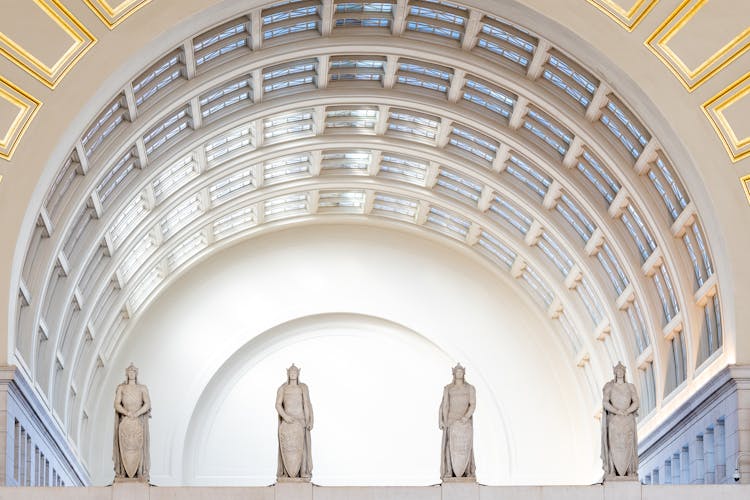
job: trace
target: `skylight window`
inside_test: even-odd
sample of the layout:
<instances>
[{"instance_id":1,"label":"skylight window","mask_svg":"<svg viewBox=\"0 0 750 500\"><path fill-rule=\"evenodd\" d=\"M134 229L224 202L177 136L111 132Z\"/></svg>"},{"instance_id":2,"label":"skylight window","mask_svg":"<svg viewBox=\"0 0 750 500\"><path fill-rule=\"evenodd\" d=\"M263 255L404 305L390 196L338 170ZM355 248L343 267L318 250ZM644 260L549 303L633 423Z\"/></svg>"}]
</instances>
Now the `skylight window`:
<instances>
[{"instance_id":1,"label":"skylight window","mask_svg":"<svg viewBox=\"0 0 750 500\"><path fill-rule=\"evenodd\" d=\"M279 4L262 10L263 40L269 40L291 34L307 31L314 31L318 29L319 25L319 2L315 1L297 1Z\"/></svg>"},{"instance_id":2,"label":"skylight window","mask_svg":"<svg viewBox=\"0 0 750 500\"><path fill-rule=\"evenodd\" d=\"M133 311L138 311L145 303L148 298L162 281L163 278L158 268L154 267L144 277L134 288L128 300Z\"/></svg>"},{"instance_id":3,"label":"skylight window","mask_svg":"<svg viewBox=\"0 0 750 500\"><path fill-rule=\"evenodd\" d=\"M563 193L555 208L573 228L586 243L589 240L594 230L594 225L590 222L590 218L586 216L571 198L567 194Z\"/></svg>"},{"instance_id":4,"label":"skylight window","mask_svg":"<svg viewBox=\"0 0 750 500\"><path fill-rule=\"evenodd\" d=\"M635 243L644 262L656 247L655 243L648 228L644 223L637 209L630 203L627 207L626 211L619 217L625 225L628 231Z\"/></svg>"},{"instance_id":5,"label":"skylight window","mask_svg":"<svg viewBox=\"0 0 750 500\"><path fill-rule=\"evenodd\" d=\"M427 166L423 161L390 153L384 153L381 160L379 175L397 178L409 182L417 183L421 185L425 178Z\"/></svg>"},{"instance_id":6,"label":"skylight window","mask_svg":"<svg viewBox=\"0 0 750 500\"><path fill-rule=\"evenodd\" d=\"M129 252L124 256L123 261L119 269L120 275L124 283L128 283L136 272L156 250L157 246L152 236L147 235Z\"/></svg>"},{"instance_id":7,"label":"skylight window","mask_svg":"<svg viewBox=\"0 0 750 500\"><path fill-rule=\"evenodd\" d=\"M212 204L216 206L229 200L240 194L250 191L254 188L253 169L254 168L250 167L231 174L221 179L209 187L209 194Z\"/></svg>"},{"instance_id":8,"label":"skylight window","mask_svg":"<svg viewBox=\"0 0 750 500\"><path fill-rule=\"evenodd\" d=\"M251 99L251 90L249 77L242 77L241 79L232 81L210 91L200 97L201 114L203 118L212 117L223 110L227 110L242 102L249 102Z\"/></svg>"},{"instance_id":9,"label":"skylight window","mask_svg":"<svg viewBox=\"0 0 750 500\"><path fill-rule=\"evenodd\" d=\"M567 276L574 264L568 254L550 234L546 231L544 231L541 238L538 242L537 245L543 253L558 269L561 273L563 277Z\"/></svg>"},{"instance_id":10,"label":"skylight window","mask_svg":"<svg viewBox=\"0 0 750 500\"><path fill-rule=\"evenodd\" d=\"M572 61L569 60L557 52L553 50L548 58L542 74L544 79L561 89L578 103L585 108L589 105L598 86L598 81L588 72Z\"/></svg>"},{"instance_id":11,"label":"skylight window","mask_svg":"<svg viewBox=\"0 0 750 500\"><path fill-rule=\"evenodd\" d=\"M577 166L579 171L595 188L604 198L609 205L612 202L615 196L620 189L620 185L611 174L592 153L589 152L587 148L584 148L583 153L579 158Z\"/></svg>"},{"instance_id":12,"label":"skylight window","mask_svg":"<svg viewBox=\"0 0 750 500\"><path fill-rule=\"evenodd\" d=\"M243 153L253 149L251 130L250 125L243 125L211 139L204 147L209 166L213 167L222 163Z\"/></svg>"},{"instance_id":13,"label":"skylight window","mask_svg":"<svg viewBox=\"0 0 750 500\"><path fill-rule=\"evenodd\" d=\"M115 218L111 226L109 233L114 250L118 249L123 242L127 237L146 216L149 212L143 195L139 193L127 204Z\"/></svg>"},{"instance_id":14,"label":"skylight window","mask_svg":"<svg viewBox=\"0 0 750 500\"><path fill-rule=\"evenodd\" d=\"M618 296L623 293L624 289L628 286L629 281L622 268L619 261L612 250L608 243L604 242L600 250L596 255L597 259L612 283L615 291Z\"/></svg>"},{"instance_id":15,"label":"skylight window","mask_svg":"<svg viewBox=\"0 0 750 500\"><path fill-rule=\"evenodd\" d=\"M86 156L90 157L110 134L127 118L128 112L124 96L121 94L100 114L95 122L89 128L80 140L84 148Z\"/></svg>"},{"instance_id":16,"label":"skylight window","mask_svg":"<svg viewBox=\"0 0 750 500\"><path fill-rule=\"evenodd\" d=\"M529 228L532 222L531 217L521 210L500 196L496 194L495 195L490 203L490 215L496 214L502 220L508 223L513 227L520 231L522 235L525 235Z\"/></svg>"},{"instance_id":17,"label":"skylight window","mask_svg":"<svg viewBox=\"0 0 750 500\"><path fill-rule=\"evenodd\" d=\"M470 226L470 222L465 219L445 210L432 206L429 210L427 217L427 224L438 230L455 238L464 239L468 233Z\"/></svg>"},{"instance_id":18,"label":"skylight window","mask_svg":"<svg viewBox=\"0 0 750 500\"><path fill-rule=\"evenodd\" d=\"M374 129L376 123L378 119L379 113L377 107L364 107L352 108L336 106L331 106L326 109L326 121L325 125L327 129L340 129L344 128L367 129Z\"/></svg>"},{"instance_id":19,"label":"skylight window","mask_svg":"<svg viewBox=\"0 0 750 500\"><path fill-rule=\"evenodd\" d=\"M440 3L416 0L411 0L409 8L410 8L406 23L406 29L412 31L437 35L443 37L455 40L461 39L468 15L466 8L444 2Z\"/></svg>"},{"instance_id":20,"label":"skylight window","mask_svg":"<svg viewBox=\"0 0 750 500\"><path fill-rule=\"evenodd\" d=\"M313 133L313 123L312 112L308 110L302 110L297 112L274 116L263 120L263 133L265 139L273 139L277 141L288 140L303 135L309 135Z\"/></svg>"},{"instance_id":21,"label":"skylight window","mask_svg":"<svg viewBox=\"0 0 750 500\"><path fill-rule=\"evenodd\" d=\"M543 198L551 183L551 179L535 168L529 162L513 152L510 156L510 161L507 163L506 172L520 181L538 195Z\"/></svg>"},{"instance_id":22,"label":"skylight window","mask_svg":"<svg viewBox=\"0 0 750 500\"><path fill-rule=\"evenodd\" d=\"M483 20L477 41L477 46L495 55L498 55L505 60L516 64L524 68L528 66L533 53L536 47L537 41L535 37L524 31L507 23L491 17L485 16Z\"/></svg>"},{"instance_id":23,"label":"skylight window","mask_svg":"<svg viewBox=\"0 0 750 500\"><path fill-rule=\"evenodd\" d=\"M238 233L255 225L255 216L254 209L249 207L245 207L218 218L214 221L212 227L214 236L216 240L220 240Z\"/></svg>"},{"instance_id":24,"label":"skylight window","mask_svg":"<svg viewBox=\"0 0 750 500\"><path fill-rule=\"evenodd\" d=\"M498 87L471 77L466 80L463 92L463 99L470 102L478 105L502 116L508 120L515 104L516 98L513 94Z\"/></svg>"},{"instance_id":25,"label":"skylight window","mask_svg":"<svg viewBox=\"0 0 750 500\"><path fill-rule=\"evenodd\" d=\"M673 221L677 219L682 210L686 207L689 201L685 195L685 191L675 174L673 169L662 152L659 152L656 159L651 165L652 168L648 171L648 177L651 181L662 199Z\"/></svg>"},{"instance_id":26,"label":"skylight window","mask_svg":"<svg viewBox=\"0 0 750 500\"><path fill-rule=\"evenodd\" d=\"M511 267L516 257L515 252L487 231L481 231L478 243L479 247L483 249L493 257L506 265L508 270Z\"/></svg>"},{"instance_id":27,"label":"skylight window","mask_svg":"<svg viewBox=\"0 0 750 500\"><path fill-rule=\"evenodd\" d=\"M376 215L381 215L389 217L405 218L409 220L413 221L416 215L418 205L416 201L390 194L376 193L374 199L372 213Z\"/></svg>"},{"instance_id":28,"label":"skylight window","mask_svg":"<svg viewBox=\"0 0 750 500\"><path fill-rule=\"evenodd\" d=\"M452 126L452 132L449 137L449 144L480 158L488 162L492 162L497 151L498 143L488 137L464 127Z\"/></svg>"},{"instance_id":29,"label":"skylight window","mask_svg":"<svg viewBox=\"0 0 750 500\"><path fill-rule=\"evenodd\" d=\"M572 139L570 132L551 118L540 111L532 107L527 112L523 127L538 137L545 143L554 149L559 155L564 156Z\"/></svg>"},{"instance_id":30,"label":"skylight window","mask_svg":"<svg viewBox=\"0 0 750 500\"><path fill-rule=\"evenodd\" d=\"M321 169L323 173L357 173L366 174L372 158L371 152L367 151L324 151L322 157L322 167Z\"/></svg>"},{"instance_id":31,"label":"skylight window","mask_svg":"<svg viewBox=\"0 0 750 500\"><path fill-rule=\"evenodd\" d=\"M476 182L448 169L440 168L437 180L437 185L444 192L464 202L474 205L479 199L482 190L482 186Z\"/></svg>"},{"instance_id":32,"label":"skylight window","mask_svg":"<svg viewBox=\"0 0 750 500\"><path fill-rule=\"evenodd\" d=\"M450 84L450 79L453 73L451 69L440 66L427 66L422 62L403 59L399 63L396 78L397 83L410 86L424 88L437 91L445 94Z\"/></svg>"},{"instance_id":33,"label":"skylight window","mask_svg":"<svg viewBox=\"0 0 750 500\"><path fill-rule=\"evenodd\" d=\"M112 195L117 188L123 186L126 178L131 174L135 174L135 169L140 165L136 155L135 151L132 149L125 153L107 173L97 187L96 192L102 205L106 207L110 200Z\"/></svg>"},{"instance_id":34,"label":"skylight window","mask_svg":"<svg viewBox=\"0 0 750 500\"><path fill-rule=\"evenodd\" d=\"M160 123L143 136L143 140L146 147L146 153L150 155L155 152L169 141L174 138L187 129L190 121L186 107L168 116Z\"/></svg>"},{"instance_id":35,"label":"skylight window","mask_svg":"<svg viewBox=\"0 0 750 500\"><path fill-rule=\"evenodd\" d=\"M303 60L272 67L264 69L263 76L263 88L265 93L268 93L284 89L306 85L313 83L315 78L315 70L316 64L314 60Z\"/></svg>"},{"instance_id":36,"label":"skylight window","mask_svg":"<svg viewBox=\"0 0 750 500\"><path fill-rule=\"evenodd\" d=\"M281 181L300 177L309 174L310 170L310 157L306 154L290 156L271 161L265 162L263 167L264 175L265 182Z\"/></svg>"},{"instance_id":37,"label":"skylight window","mask_svg":"<svg viewBox=\"0 0 750 500\"><path fill-rule=\"evenodd\" d=\"M318 212L322 213L343 212L363 213L365 196L364 191L348 191L326 190L321 190L319 194L318 208Z\"/></svg>"},{"instance_id":38,"label":"skylight window","mask_svg":"<svg viewBox=\"0 0 750 500\"><path fill-rule=\"evenodd\" d=\"M152 184L155 199L157 204L162 202L165 198L176 191L187 183L197 175L197 163L191 153L170 165L157 175Z\"/></svg>"},{"instance_id":39,"label":"skylight window","mask_svg":"<svg viewBox=\"0 0 750 500\"><path fill-rule=\"evenodd\" d=\"M250 21L247 17L243 17L225 24L200 35L193 40L193 45L195 56L195 60L198 67L207 62L220 59L225 55L236 51L241 48L247 48L249 44L249 37L248 28Z\"/></svg>"},{"instance_id":40,"label":"skylight window","mask_svg":"<svg viewBox=\"0 0 750 500\"><path fill-rule=\"evenodd\" d=\"M404 110L391 108L389 112L388 127L388 133L401 133L428 139L433 139L436 137L439 120L436 116L418 113L410 110Z\"/></svg>"},{"instance_id":41,"label":"skylight window","mask_svg":"<svg viewBox=\"0 0 750 500\"><path fill-rule=\"evenodd\" d=\"M620 101L616 96L610 94L608 103L602 110L602 114L600 120L606 127L619 141L633 158L638 158L646 145L650 139L644 128L632 114Z\"/></svg>"},{"instance_id":42,"label":"skylight window","mask_svg":"<svg viewBox=\"0 0 750 500\"><path fill-rule=\"evenodd\" d=\"M334 17L334 26L338 28L353 27L373 28L384 27L390 27L392 19L393 6L391 2L345 2L335 4Z\"/></svg>"},{"instance_id":43,"label":"skylight window","mask_svg":"<svg viewBox=\"0 0 750 500\"><path fill-rule=\"evenodd\" d=\"M169 268L173 272L178 269L189 260L207 247L206 240L201 230L184 239L175 247L171 250L167 256L167 264Z\"/></svg>"},{"instance_id":44,"label":"skylight window","mask_svg":"<svg viewBox=\"0 0 750 500\"><path fill-rule=\"evenodd\" d=\"M174 82L181 78L184 69L184 65L181 61L181 52L179 48L161 59L145 72L133 81L133 91L135 95L136 106L141 106L158 92L160 92Z\"/></svg>"},{"instance_id":45,"label":"skylight window","mask_svg":"<svg viewBox=\"0 0 750 500\"><path fill-rule=\"evenodd\" d=\"M554 299L554 295L548 285L531 266L527 265L522 275L521 276L524 282L528 284L532 291L532 296L535 296L539 298L544 307L548 307Z\"/></svg>"},{"instance_id":46,"label":"skylight window","mask_svg":"<svg viewBox=\"0 0 750 500\"><path fill-rule=\"evenodd\" d=\"M342 81L380 81L383 79L385 63L385 57L362 56L358 57L352 56L336 56L331 58L329 70L329 78L331 82Z\"/></svg>"},{"instance_id":47,"label":"skylight window","mask_svg":"<svg viewBox=\"0 0 750 500\"><path fill-rule=\"evenodd\" d=\"M308 212L308 197L306 193L297 193L293 194L277 197L264 201L264 212L266 220L274 220L304 214Z\"/></svg>"},{"instance_id":48,"label":"skylight window","mask_svg":"<svg viewBox=\"0 0 750 500\"><path fill-rule=\"evenodd\" d=\"M195 194L187 198L179 203L169 211L161 221L161 227L162 233L165 239L169 238L200 215L201 209L199 195Z\"/></svg>"}]
</instances>

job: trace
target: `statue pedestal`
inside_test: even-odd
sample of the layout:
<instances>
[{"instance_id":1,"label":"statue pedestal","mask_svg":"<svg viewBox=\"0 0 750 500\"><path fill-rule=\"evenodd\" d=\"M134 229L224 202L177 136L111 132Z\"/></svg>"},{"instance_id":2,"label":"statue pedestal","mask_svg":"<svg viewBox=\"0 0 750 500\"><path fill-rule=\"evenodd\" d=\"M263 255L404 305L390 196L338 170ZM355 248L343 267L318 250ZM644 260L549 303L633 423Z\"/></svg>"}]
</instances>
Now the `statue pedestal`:
<instances>
[{"instance_id":1,"label":"statue pedestal","mask_svg":"<svg viewBox=\"0 0 750 500\"><path fill-rule=\"evenodd\" d=\"M112 487L112 500L149 500L150 492L150 486L147 482L137 479L121 479L115 481Z\"/></svg>"},{"instance_id":2,"label":"statue pedestal","mask_svg":"<svg viewBox=\"0 0 750 500\"><path fill-rule=\"evenodd\" d=\"M275 496L275 500L312 500L313 494L313 486L309 479L278 479L274 489Z\"/></svg>"},{"instance_id":3,"label":"statue pedestal","mask_svg":"<svg viewBox=\"0 0 750 500\"><path fill-rule=\"evenodd\" d=\"M641 500L641 485L637 478L615 479L605 480L603 484L604 488L604 499L629 500Z\"/></svg>"},{"instance_id":4,"label":"statue pedestal","mask_svg":"<svg viewBox=\"0 0 750 500\"><path fill-rule=\"evenodd\" d=\"M442 500L478 500L479 496L479 487L475 478L452 478L443 480L441 487L441 496Z\"/></svg>"}]
</instances>

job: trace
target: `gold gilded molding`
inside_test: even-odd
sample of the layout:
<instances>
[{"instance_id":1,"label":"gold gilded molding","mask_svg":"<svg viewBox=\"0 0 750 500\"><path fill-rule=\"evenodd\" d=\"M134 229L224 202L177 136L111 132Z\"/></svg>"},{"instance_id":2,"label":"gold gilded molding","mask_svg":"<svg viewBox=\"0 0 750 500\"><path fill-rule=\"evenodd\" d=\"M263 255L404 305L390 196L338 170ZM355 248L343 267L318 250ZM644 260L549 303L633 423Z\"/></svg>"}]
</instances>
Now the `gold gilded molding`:
<instances>
[{"instance_id":1,"label":"gold gilded molding","mask_svg":"<svg viewBox=\"0 0 750 500\"><path fill-rule=\"evenodd\" d=\"M96 40L86 28L57 0L32 0L71 40L71 44L60 58L50 66L42 61L4 33L0 31L0 52L17 65L49 87L54 89L57 84L88 50L92 47Z\"/></svg>"},{"instance_id":2,"label":"gold gilded molding","mask_svg":"<svg viewBox=\"0 0 750 500\"><path fill-rule=\"evenodd\" d=\"M750 175L746 175L742 177L741 176L740 180L742 184L743 188L749 204L750 204Z\"/></svg>"},{"instance_id":3,"label":"gold gilded molding","mask_svg":"<svg viewBox=\"0 0 750 500\"><path fill-rule=\"evenodd\" d=\"M742 106L740 116L744 116L748 122L745 127L750 129L750 71L738 80L702 105L703 110L720 138L732 161L736 162L750 155L750 134L740 138L735 128L727 117L726 112L731 106Z\"/></svg>"},{"instance_id":4,"label":"gold gilded molding","mask_svg":"<svg viewBox=\"0 0 750 500\"><path fill-rule=\"evenodd\" d=\"M709 0L684 0L645 42L648 49L657 56L678 79L688 91L692 91L707 79L719 71L750 48L750 24L727 43L698 65L692 68L687 65L683 60L669 45L670 40L695 17L702 7L707 4ZM741 11L736 15L744 15Z\"/></svg>"},{"instance_id":5,"label":"gold gilded molding","mask_svg":"<svg viewBox=\"0 0 750 500\"><path fill-rule=\"evenodd\" d=\"M150 0L123 0L113 7L107 0L84 0L89 7L109 29L112 29L129 17L138 10L150 2Z\"/></svg>"},{"instance_id":6,"label":"gold gilded molding","mask_svg":"<svg viewBox=\"0 0 750 500\"><path fill-rule=\"evenodd\" d=\"M10 160L20 140L41 106L41 102L15 85L0 76L0 98L19 110L11 121L8 130L4 132L0 131L0 158Z\"/></svg>"},{"instance_id":7,"label":"gold gilded molding","mask_svg":"<svg viewBox=\"0 0 750 500\"><path fill-rule=\"evenodd\" d=\"M638 24L645 16L656 4L658 0L635 0L629 8L625 8L613 0L589 0L587 1L628 31L633 31Z\"/></svg>"}]
</instances>

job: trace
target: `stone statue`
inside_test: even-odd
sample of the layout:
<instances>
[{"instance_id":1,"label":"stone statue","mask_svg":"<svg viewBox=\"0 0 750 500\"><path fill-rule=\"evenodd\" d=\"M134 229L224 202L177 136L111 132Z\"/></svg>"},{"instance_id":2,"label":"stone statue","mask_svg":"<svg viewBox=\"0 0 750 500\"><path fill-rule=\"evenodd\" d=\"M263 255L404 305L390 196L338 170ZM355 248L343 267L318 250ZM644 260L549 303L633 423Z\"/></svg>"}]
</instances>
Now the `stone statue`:
<instances>
[{"instance_id":1,"label":"stone statue","mask_svg":"<svg viewBox=\"0 0 750 500\"><path fill-rule=\"evenodd\" d=\"M639 399L635 386L625 381L626 367L619 362L614 368L614 379L606 383L603 389L602 437L601 455L604 473L604 481L621 479L638 480L638 462L636 417L639 406Z\"/></svg>"},{"instance_id":2,"label":"stone statue","mask_svg":"<svg viewBox=\"0 0 750 500\"><path fill-rule=\"evenodd\" d=\"M148 482L150 465L149 448L149 435L148 420L151 414L151 405L147 387L137 382L138 370L132 363L126 369L126 381L117 387L114 405L115 411L113 449L115 480L128 478Z\"/></svg>"},{"instance_id":3,"label":"stone statue","mask_svg":"<svg viewBox=\"0 0 750 500\"><path fill-rule=\"evenodd\" d=\"M475 480L475 467L473 451L473 415L476 403L475 396L475 387L464 381L465 369L458 363L453 369L453 382L445 387L439 413L439 427L443 432L441 454L441 479L446 480L460 478Z\"/></svg>"},{"instance_id":4,"label":"stone statue","mask_svg":"<svg viewBox=\"0 0 750 500\"><path fill-rule=\"evenodd\" d=\"M313 427L313 413L310 401L308 387L304 384L299 382L299 369L293 364L287 370L287 382L278 389L276 401L276 407L279 417L278 437L279 449L277 480L294 480L309 481L311 477L312 462L310 432Z\"/></svg>"}]
</instances>

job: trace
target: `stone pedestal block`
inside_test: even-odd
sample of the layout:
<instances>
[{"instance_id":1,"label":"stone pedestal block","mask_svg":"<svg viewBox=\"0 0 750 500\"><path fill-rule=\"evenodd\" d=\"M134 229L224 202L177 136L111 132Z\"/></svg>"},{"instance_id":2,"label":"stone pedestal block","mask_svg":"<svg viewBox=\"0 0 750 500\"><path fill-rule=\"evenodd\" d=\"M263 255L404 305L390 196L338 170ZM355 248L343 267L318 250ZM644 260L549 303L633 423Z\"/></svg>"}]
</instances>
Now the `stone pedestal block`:
<instances>
[{"instance_id":1,"label":"stone pedestal block","mask_svg":"<svg viewBox=\"0 0 750 500\"><path fill-rule=\"evenodd\" d=\"M453 481L444 481L441 487L442 493L442 500L479 500L479 487L475 480L457 480Z\"/></svg>"},{"instance_id":2,"label":"stone pedestal block","mask_svg":"<svg viewBox=\"0 0 750 500\"><path fill-rule=\"evenodd\" d=\"M313 496L313 484L307 481L279 481L275 486L275 500L312 500Z\"/></svg>"},{"instance_id":3,"label":"stone pedestal block","mask_svg":"<svg viewBox=\"0 0 750 500\"><path fill-rule=\"evenodd\" d=\"M120 481L114 483L112 487L112 500L149 500L150 487L148 483L139 481Z\"/></svg>"},{"instance_id":4,"label":"stone pedestal block","mask_svg":"<svg viewBox=\"0 0 750 500\"><path fill-rule=\"evenodd\" d=\"M616 480L614 481L606 481L604 484L604 500L641 500L641 494L642 488L640 483L636 480Z\"/></svg>"}]
</instances>

